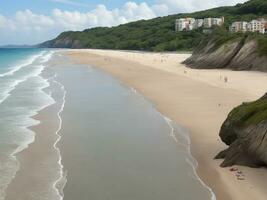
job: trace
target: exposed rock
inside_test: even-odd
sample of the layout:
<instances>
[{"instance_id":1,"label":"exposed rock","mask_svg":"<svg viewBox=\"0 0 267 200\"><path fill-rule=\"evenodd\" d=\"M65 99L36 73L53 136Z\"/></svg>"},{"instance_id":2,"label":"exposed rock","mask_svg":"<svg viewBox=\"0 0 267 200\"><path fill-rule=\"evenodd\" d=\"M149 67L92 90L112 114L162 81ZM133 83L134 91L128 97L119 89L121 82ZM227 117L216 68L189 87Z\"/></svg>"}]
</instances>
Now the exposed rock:
<instances>
[{"instance_id":1,"label":"exposed rock","mask_svg":"<svg viewBox=\"0 0 267 200\"><path fill-rule=\"evenodd\" d=\"M262 98L254 102L248 103L244 103L240 106L234 109L228 116L226 120L223 124L220 131L220 136L223 142L230 146L229 148L219 153L214 159L225 159L221 165L223 167L231 166L236 164L239 165L243 165L253 167L257 167L267 165L267 93Z\"/></svg>"},{"instance_id":2,"label":"exposed rock","mask_svg":"<svg viewBox=\"0 0 267 200\"><path fill-rule=\"evenodd\" d=\"M215 46L215 42L209 41L209 42L205 48L197 50L193 53L193 55L184 62L186 64L192 68L201 68L210 69L215 68L214 65L217 68L223 68L231 62L232 58L236 55L240 48L240 41L238 40L231 43L228 43L220 47L214 51Z\"/></svg>"},{"instance_id":3,"label":"exposed rock","mask_svg":"<svg viewBox=\"0 0 267 200\"><path fill-rule=\"evenodd\" d=\"M254 40L246 41L242 47L236 55L231 61L227 67L228 68L234 69L237 70L250 70L267 71L267 57L263 56L259 56L256 50L257 50L257 42Z\"/></svg>"},{"instance_id":4,"label":"exposed rock","mask_svg":"<svg viewBox=\"0 0 267 200\"><path fill-rule=\"evenodd\" d=\"M39 45L39 47L46 48L72 48L74 49L83 48L79 40L73 40L72 38L68 37L64 37L56 40L50 41L48 41L46 42L41 45Z\"/></svg>"},{"instance_id":5,"label":"exposed rock","mask_svg":"<svg viewBox=\"0 0 267 200\"><path fill-rule=\"evenodd\" d=\"M200 48L196 48L191 57L183 63L192 68L207 69L219 68L223 68L237 70L250 70L267 71L267 56L260 55L257 51L257 41L254 39L250 39L246 37L239 38L227 42L218 47L217 47L215 42L212 40L209 41L208 44L200 45Z\"/></svg>"}]
</instances>

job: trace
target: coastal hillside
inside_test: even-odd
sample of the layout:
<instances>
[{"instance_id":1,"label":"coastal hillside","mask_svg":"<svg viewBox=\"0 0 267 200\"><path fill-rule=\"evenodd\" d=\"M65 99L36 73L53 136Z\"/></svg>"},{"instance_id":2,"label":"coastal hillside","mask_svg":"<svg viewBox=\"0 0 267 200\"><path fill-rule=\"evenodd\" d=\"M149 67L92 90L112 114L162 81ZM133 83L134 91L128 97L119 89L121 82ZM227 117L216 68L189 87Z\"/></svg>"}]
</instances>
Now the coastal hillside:
<instances>
[{"instance_id":1,"label":"coastal hillside","mask_svg":"<svg viewBox=\"0 0 267 200\"><path fill-rule=\"evenodd\" d=\"M155 51L167 51L188 50L192 50L199 45L199 42L205 38L205 35L202 28L190 31L175 32L175 27L174 25L175 19L185 17L201 18L210 17L218 17L225 16L225 22L222 28L224 30L228 30L229 25L233 22L239 20L244 20L248 21L259 17L263 17L267 15L267 0L251 0L243 4L238 4L235 6L221 7L193 13L186 13L157 18L149 20L143 20L109 28L106 27L87 29L83 31L71 31L62 33L56 38L50 41L45 42L39 45L40 47L61 48L83 48L106 49L138 50Z\"/></svg>"},{"instance_id":2,"label":"coastal hillside","mask_svg":"<svg viewBox=\"0 0 267 200\"><path fill-rule=\"evenodd\" d=\"M237 33L233 34L219 30L213 33L202 40L200 44L195 48L191 57L184 61L184 64L192 68L205 69L211 69L216 68L238 70L248 70L267 71L267 35L256 34L248 33L245 34L241 33Z\"/></svg>"}]
</instances>

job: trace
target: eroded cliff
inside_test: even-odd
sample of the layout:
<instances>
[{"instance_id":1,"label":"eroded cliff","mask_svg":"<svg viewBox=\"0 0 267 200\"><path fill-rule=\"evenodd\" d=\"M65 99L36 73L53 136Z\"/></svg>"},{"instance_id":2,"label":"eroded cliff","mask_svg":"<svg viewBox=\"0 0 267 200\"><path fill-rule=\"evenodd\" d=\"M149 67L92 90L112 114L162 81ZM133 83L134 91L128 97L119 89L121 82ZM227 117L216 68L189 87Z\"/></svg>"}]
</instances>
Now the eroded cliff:
<instances>
[{"instance_id":1,"label":"eroded cliff","mask_svg":"<svg viewBox=\"0 0 267 200\"><path fill-rule=\"evenodd\" d=\"M267 93L261 98L254 102L248 103L244 103L231 111L226 120L223 124L220 131L220 136L223 142L230 146L229 148L219 153L214 159L224 159L221 165L223 167L231 166L236 164L239 165L243 165L253 167L267 166Z\"/></svg>"},{"instance_id":2,"label":"eroded cliff","mask_svg":"<svg viewBox=\"0 0 267 200\"><path fill-rule=\"evenodd\" d=\"M226 42L219 45L215 40L211 39L209 41L205 40L196 48L191 57L187 59L184 63L189 67L193 68L206 69L212 69L216 68L238 70L246 70L263 71L267 71L267 55L259 52L259 45L267 45L265 44L259 44L260 40L246 36L238 37L232 40Z\"/></svg>"}]
</instances>

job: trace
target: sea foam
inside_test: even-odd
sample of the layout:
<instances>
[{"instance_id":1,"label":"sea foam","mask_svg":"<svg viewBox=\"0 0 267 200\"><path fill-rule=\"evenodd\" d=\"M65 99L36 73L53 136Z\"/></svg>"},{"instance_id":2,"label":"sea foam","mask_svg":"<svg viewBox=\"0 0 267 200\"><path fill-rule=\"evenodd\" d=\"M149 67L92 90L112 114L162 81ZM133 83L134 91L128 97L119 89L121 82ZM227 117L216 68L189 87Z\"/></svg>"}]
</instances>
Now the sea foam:
<instances>
[{"instance_id":1,"label":"sea foam","mask_svg":"<svg viewBox=\"0 0 267 200\"><path fill-rule=\"evenodd\" d=\"M64 172L64 167L62 163L62 159L61 155L60 150L57 145L59 141L60 141L62 136L59 133L62 127L62 122L61 113L63 112L66 100L66 96L67 92L65 89L64 85L63 85L59 82L55 80L53 81L60 86L62 93L63 91L62 103L60 109L57 114L59 120L59 124L58 128L56 132L57 138L56 142L54 143L54 147L56 150L58 154L59 158L58 162L59 168L59 176L55 182L54 181L53 187L57 193L57 196L58 194L60 200L62 200L64 197L63 189L65 185L67 182L67 172Z\"/></svg>"},{"instance_id":2,"label":"sea foam","mask_svg":"<svg viewBox=\"0 0 267 200\"><path fill-rule=\"evenodd\" d=\"M0 77L10 76L14 74L14 73L18 71L22 68L27 66L31 64L38 58L44 55L45 53L45 51L42 51L42 52L36 55L34 55L24 61L21 62L23 63L18 64L11 68L11 70L7 72L0 74Z\"/></svg>"},{"instance_id":3,"label":"sea foam","mask_svg":"<svg viewBox=\"0 0 267 200\"><path fill-rule=\"evenodd\" d=\"M35 134L28 128L41 122L31 118L41 110L50 105L55 103L54 99L43 91L46 88L50 86L48 79L44 79L41 75L46 66L43 64L50 59L53 53L44 51L32 56L22 64L18 65L8 72L0 74L0 81L6 83L5 85L1 84L0 89L0 104L2 113L1 114L1 120L7 128L9 125L12 129L12 135L5 135L7 144L11 142L17 145L17 147L11 151L4 152L3 148L1 153L6 157L5 161L0 162L1 179L0 182L0 200L5 200L5 191L9 184L15 178L17 170L19 170L20 164L16 158L17 154L27 148L34 140ZM17 93L24 90L22 89L27 82L29 86L28 91L32 91L32 95L26 96L21 105L17 103L12 106L8 106L12 102L16 103L16 98L22 100L24 96L20 96L23 92ZM27 104L27 99L32 99L36 97L35 105Z\"/></svg>"}]
</instances>

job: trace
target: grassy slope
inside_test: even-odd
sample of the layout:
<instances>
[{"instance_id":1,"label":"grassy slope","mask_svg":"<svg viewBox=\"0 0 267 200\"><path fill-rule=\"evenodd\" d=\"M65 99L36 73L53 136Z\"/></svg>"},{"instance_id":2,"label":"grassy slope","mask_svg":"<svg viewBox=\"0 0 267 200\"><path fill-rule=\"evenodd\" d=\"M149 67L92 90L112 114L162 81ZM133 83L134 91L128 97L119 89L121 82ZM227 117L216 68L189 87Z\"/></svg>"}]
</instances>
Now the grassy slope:
<instances>
[{"instance_id":1,"label":"grassy slope","mask_svg":"<svg viewBox=\"0 0 267 200\"><path fill-rule=\"evenodd\" d=\"M267 120L267 97L266 97L250 103L244 103L231 111L231 112L229 115L229 120L233 122L240 127L247 127L254 124L257 124L265 120Z\"/></svg>"},{"instance_id":2,"label":"grassy slope","mask_svg":"<svg viewBox=\"0 0 267 200\"><path fill-rule=\"evenodd\" d=\"M222 7L193 13L189 13L174 15L147 20L143 20L122 25L110 28L96 28L90 29L80 32L63 32L56 40L68 38L69 40L79 42L80 47L87 48L116 49L138 50L157 51L191 50L198 45L201 40L206 37L202 32L202 29L195 30L190 32L181 32L175 33L174 26L175 19L182 17L193 17L197 18L225 16L225 24L220 31L217 31L218 35L218 39L221 43L225 40L230 40L233 36L229 35L228 30L230 23L237 20L249 20L257 18L261 16L267 16L267 0L251 0L246 3L237 5L233 7ZM263 52L267 49L264 44L260 51ZM55 43L52 40L51 44ZM69 47L75 47L70 45Z\"/></svg>"},{"instance_id":3,"label":"grassy slope","mask_svg":"<svg viewBox=\"0 0 267 200\"><path fill-rule=\"evenodd\" d=\"M259 36L258 39L258 51L260 55L265 55L266 57L267 53L267 36L265 33L265 36Z\"/></svg>"}]
</instances>

